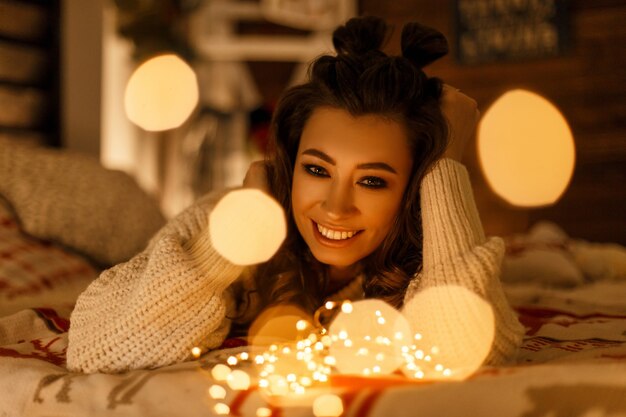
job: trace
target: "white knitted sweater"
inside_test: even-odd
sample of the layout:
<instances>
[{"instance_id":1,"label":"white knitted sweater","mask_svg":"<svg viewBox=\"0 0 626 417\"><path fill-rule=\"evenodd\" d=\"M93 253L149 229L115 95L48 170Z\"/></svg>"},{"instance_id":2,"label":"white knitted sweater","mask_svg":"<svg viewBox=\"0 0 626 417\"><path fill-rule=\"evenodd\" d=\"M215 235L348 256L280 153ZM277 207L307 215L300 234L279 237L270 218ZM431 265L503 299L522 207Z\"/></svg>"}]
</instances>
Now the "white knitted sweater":
<instances>
[{"instance_id":1,"label":"white knitted sweater","mask_svg":"<svg viewBox=\"0 0 626 417\"><path fill-rule=\"evenodd\" d=\"M71 317L67 363L69 370L84 372L119 372L132 369L161 366L189 359L192 347L198 346L205 350L218 347L229 333L230 323L226 317L234 313L236 308L231 284L240 276L244 269L225 260L211 247L208 235L208 214L224 193L215 193L204 197L165 226L152 240L147 249L129 261L103 272L79 298ZM503 254L503 244L500 238L486 239L477 213L467 172L461 164L444 158L423 179L421 194L424 237L423 270L408 288L405 301L422 288L446 284L458 284L470 289L491 303L496 317L496 335L488 362L498 363L513 357L520 343L523 329L504 297L499 280L499 267ZM359 298L363 296L359 281L355 281L332 298Z\"/></svg>"}]
</instances>

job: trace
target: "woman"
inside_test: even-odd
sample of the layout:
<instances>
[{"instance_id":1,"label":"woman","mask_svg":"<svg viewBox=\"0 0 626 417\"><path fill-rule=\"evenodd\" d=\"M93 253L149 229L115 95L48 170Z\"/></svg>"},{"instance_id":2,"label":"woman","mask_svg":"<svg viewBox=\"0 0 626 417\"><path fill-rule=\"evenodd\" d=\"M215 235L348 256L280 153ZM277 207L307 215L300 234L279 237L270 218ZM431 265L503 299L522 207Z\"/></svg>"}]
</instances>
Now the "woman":
<instances>
[{"instance_id":1,"label":"woman","mask_svg":"<svg viewBox=\"0 0 626 417\"><path fill-rule=\"evenodd\" d=\"M378 297L401 309L404 302L422 288L445 284L464 285L492 303L496 318L496 337L488 362L497 364L515 354L522 328L506 302L497 277L503 250L501 239L485 239L473 200L467 173L458 161L475 127L477 112L473 101L424 74L421 68L447 53L447 43L439 32L411 23L402 30L402 57L389 57L379 50L388 33L384 22L376 18L352 19L332 34L337 56L322 56L312 64L309 82L286 91L273 118L273 144L264 164L253 164L243 185L265 189L281 203L289 217L288 238L272 261L250 269L231 264L212 249L207 229L208 213L224 193L207 195L163 228L153 239L146 250L129 261L106 271L82 294L72 315L67 357L70 370L86 372L114 372L165 365L187 359L194 345L206 350L218 347L227 336L233 322L247 324L262 308L274 303L295 303L312 312L327 299ZM450 125L451 143L447 144L448 128L442 109Z\"/></svg>"}]
</instances>

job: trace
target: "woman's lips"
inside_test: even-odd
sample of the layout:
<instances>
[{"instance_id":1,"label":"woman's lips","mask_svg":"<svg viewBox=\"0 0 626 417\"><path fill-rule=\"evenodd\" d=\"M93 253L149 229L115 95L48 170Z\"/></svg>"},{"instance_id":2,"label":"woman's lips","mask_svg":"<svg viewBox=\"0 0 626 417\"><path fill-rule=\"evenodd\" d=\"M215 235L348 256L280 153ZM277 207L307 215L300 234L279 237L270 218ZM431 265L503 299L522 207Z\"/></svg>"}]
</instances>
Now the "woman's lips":
<instances>
[{"instance_id":1,"label":"woman's lips","mask_svg":"<svg viewBox=\"0 0 626 417\"><path fill-rule=\"evenodd\" d=\"M342 248L352 244L358 236L362 230L342 230L342 231L326 227L312 220L312 224L313 232L316 238L322 245L335 248ZM326 236L333 236L329 237Z\"/></svg>"}]
</instances>

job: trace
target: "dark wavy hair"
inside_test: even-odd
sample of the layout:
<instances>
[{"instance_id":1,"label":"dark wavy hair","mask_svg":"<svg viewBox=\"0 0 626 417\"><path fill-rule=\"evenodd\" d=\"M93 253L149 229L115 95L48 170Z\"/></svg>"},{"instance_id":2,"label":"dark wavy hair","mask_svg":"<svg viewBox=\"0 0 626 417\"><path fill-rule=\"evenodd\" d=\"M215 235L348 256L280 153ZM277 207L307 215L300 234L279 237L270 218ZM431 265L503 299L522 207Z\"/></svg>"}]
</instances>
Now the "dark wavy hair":
<instances>
[{"instance_id":1,"label":"dark wavy hair","mask_svg":"<svg viewBox=\"0 0 626 417\"><path fill-rule=\"evenodd\" d=\"M420 183L430 166L442 156L447 144L447 124L441 112L439 102L442 92L442 80L426 76L422 68L448 52L447 40L438 31L416 23L409 23L403 27L401 39L402 56L389 56L380 50L388 38L389 28L383 20L375 17L352 18L333 32L333 42L337 55L324 55L316 59L309 68L308 82L288 89L281 98L273 116L271 141L265 162L271 191L288 214L288 236L277 255L273 259L257 268L255 275L256 287L263 306L281 303L297 304L311 313L322 304L328 284L327 267L315 259L298 231L292 216L291 197L291 186L297 151L304 126L317 108L328 107L345 110L354 116L377 115L401 124L406 130L412 155L412 170L399 213L388 236L374 252L361 261L364 275L363 287L366 296L379 298L398 308L402 306L405 291L411 278L422 269L422 232L420 208Z\"/></svg>"}]
</instances>

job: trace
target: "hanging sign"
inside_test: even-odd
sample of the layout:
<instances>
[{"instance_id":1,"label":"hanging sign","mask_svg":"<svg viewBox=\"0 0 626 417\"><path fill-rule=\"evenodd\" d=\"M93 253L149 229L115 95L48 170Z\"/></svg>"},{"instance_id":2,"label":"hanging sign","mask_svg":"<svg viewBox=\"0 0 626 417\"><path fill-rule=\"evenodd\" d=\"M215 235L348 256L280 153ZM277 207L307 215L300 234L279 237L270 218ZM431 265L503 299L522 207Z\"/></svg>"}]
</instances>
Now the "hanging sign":
<instances>
[{"instance_id":1,"label":"hanging sign","mask_svg":"<svg viewBox=\"0 0 626 417\"><path fill-rule=\"evenodd\" d=\"M567 29L566 6L565 0L455 0L456 34L456 50L457 60L463 64L474 64L498 61L505 61L554 56L561 54L566 46Z\"/></svg>"}]
</instances>

